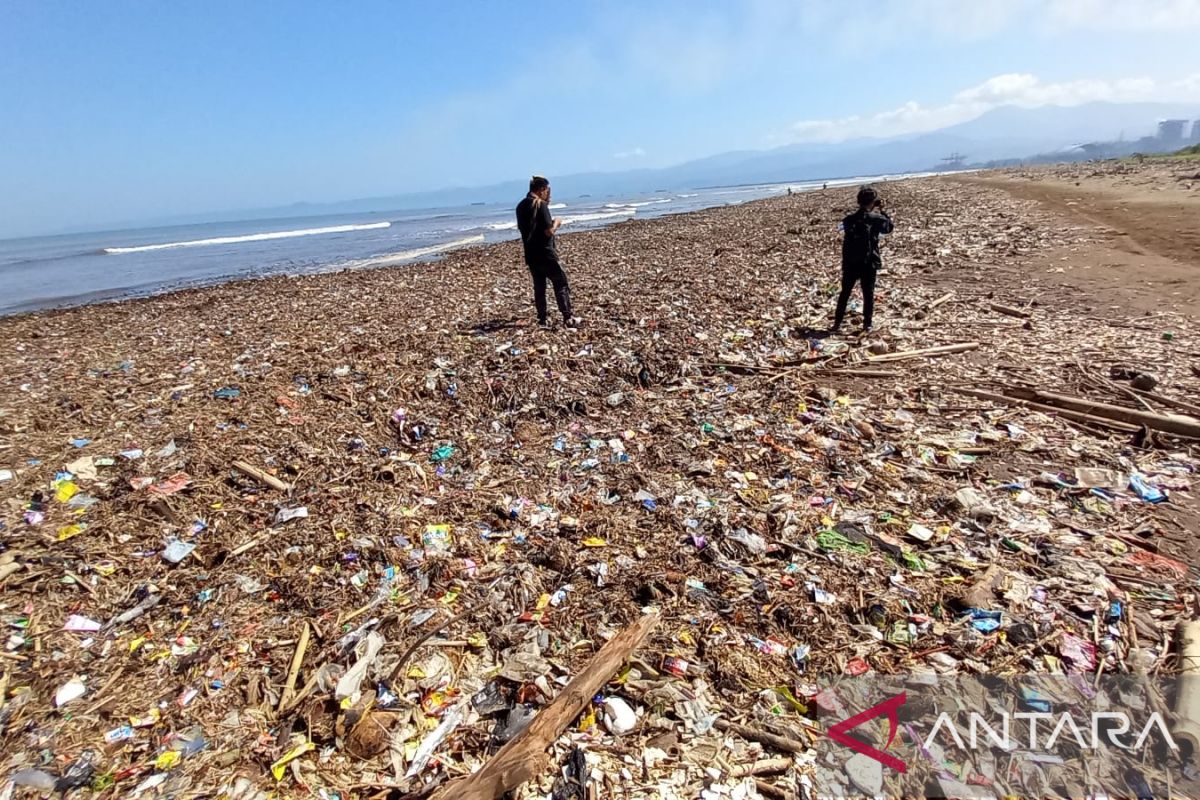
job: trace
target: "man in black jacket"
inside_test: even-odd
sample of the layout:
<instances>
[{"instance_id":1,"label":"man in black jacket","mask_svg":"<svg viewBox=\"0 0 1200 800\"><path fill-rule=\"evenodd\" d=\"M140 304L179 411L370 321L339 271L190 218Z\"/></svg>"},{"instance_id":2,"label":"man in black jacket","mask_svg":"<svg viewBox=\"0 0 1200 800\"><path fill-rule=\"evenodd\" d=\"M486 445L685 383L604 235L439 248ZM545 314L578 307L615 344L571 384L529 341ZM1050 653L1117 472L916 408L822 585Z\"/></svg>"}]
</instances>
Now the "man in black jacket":
<instances>
[{"instance_id":1,"label":"man in black jacket","mask_svg":"<svg viewBox=\"0 0 1200 800\"><path fill-rule=\"evenodd\" d=\"M562 222L553 219L549 208L551 195L549 181L544 177L536 175L530 179L529 192L516 208L517 225L523 240L525 262L530 270L534 286L534 296L539 325L548 326L547 315L546 280L552 283L558 308L567 327L574 327L579 323L572 313L569 283L558 256L555 240L555 235Z\"/></svg>"},{"instance_id":2,"label":"man in black jacket","mask_svg":"<svg viewBox=\"0 0 1200 800\"><path fill-rule=\"evenodd\" d=\"M889 216L883 209L883 202L878 192L872 187L865 186L860 188L857 196L858 210L844 218L842 225L844 232L842 256L842 281L835 314L834 331L839 330L844 320L847 305L855 283L861 283L863 298L863 330L868 333L872 327L876 277L882 263L879 245L879 234L890 234L894 228Z\"/></svg>"}]
</instances>

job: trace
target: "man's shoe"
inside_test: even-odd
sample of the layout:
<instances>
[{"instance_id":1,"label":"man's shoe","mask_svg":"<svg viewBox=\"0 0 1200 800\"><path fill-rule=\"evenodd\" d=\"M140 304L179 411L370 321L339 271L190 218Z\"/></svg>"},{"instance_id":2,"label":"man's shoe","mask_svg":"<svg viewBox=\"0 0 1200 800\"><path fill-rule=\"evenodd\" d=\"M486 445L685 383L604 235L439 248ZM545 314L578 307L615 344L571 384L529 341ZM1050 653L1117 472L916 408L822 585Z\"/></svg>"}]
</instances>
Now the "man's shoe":
<instances>
[{"instance_id":1,"label":"man's shoe","mask_svg":"<svg viewBox=\"0 0 1200 800\"><path fill-rule=\"evenodd\" d=\"M581 323L581 319L577 316L573 316L566 319L564 323L566 327L571 328L576 328L580 327Z\"/></svg>"}]
</instances>

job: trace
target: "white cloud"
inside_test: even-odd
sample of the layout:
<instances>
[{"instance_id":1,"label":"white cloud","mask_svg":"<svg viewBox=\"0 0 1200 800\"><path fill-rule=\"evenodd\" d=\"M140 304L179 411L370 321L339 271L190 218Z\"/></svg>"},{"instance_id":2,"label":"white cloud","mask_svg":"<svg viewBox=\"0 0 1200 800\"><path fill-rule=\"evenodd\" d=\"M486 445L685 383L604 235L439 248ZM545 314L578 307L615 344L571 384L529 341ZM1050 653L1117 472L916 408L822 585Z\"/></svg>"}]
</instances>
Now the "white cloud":
<instances>
[{"instance_id":1,"label":"white cloud","mask_svg":"<svg viewBox=\"0 0 1200 800\"><path fill-rule=\"evenodd\" d=\"M924 106L912 100L897 108L865 116L857 115L839 118L797 121L785 133L768 135L767 142L774 144L793 142L836 142L863 137L892 136L931 131L970 120L996 107L1010 105L1032 108L1050 105L1071 106L1100 101L1117 102L1157 101L1200 102L1200 73L1163 83L1149 78L1129 78L1114 80L1087 79L1055 83L1044 83L1032 74L1012 73L997 76L955 94L950 102L936 106Z\"/></svg>"},{"instance_id":2,"label":"white cloud","mask_svg":"<svg viewBox=\"0 0 1200 800\"><path fill-rule=\"evenodd\" d=\"M630 150L614 153L612 158L619 159L638 158L646 156L646 151L640 147L635 147Z\"/></svg>"},{"instance_id":3,"label":"white cloud","mask_svg":"<svg viewBox=\"0 0 1200 800\"><path fill-rule=\"evenodd\" d=\"M1146 32L1153 31L1178 32L1200 28L1200 0L1049 0L1045 22L1053 29L1100 29L1124 32Z\"/></svg>"},{"instance_id":4,"label":"white cloud","mask_svg":"<svg viewBox=\"0 0 1200 800\"><path fill-rule=\"evenodd\" d=\"M1111 81L1088 79L1044 85L1035 75L1012 73L994 77L977 86L955 94L954 101L958 104L981 104L987 107L1008 104L1030 107L1046 105L1075 105L1096 101L1125 102L1149 99L1154 96L1157 88L1155 81L1148 78L1130 78Z\"/></svg>"}]
</instances>

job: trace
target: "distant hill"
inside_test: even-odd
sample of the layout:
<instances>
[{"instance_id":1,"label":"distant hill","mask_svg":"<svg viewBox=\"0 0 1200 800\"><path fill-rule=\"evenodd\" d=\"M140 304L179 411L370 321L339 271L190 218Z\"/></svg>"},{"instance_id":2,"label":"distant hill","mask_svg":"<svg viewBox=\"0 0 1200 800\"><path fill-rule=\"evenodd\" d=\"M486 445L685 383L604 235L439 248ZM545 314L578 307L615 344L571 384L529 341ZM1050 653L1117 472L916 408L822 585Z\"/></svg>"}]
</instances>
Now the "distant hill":
<instances>
[{"instance_id":1,"label":"distant hill","mask_svg":"<svg viewBox=\"0 0 1200 800\"><path fill-rule=\"evenodd\" d=\"M861 139L832 144L795 144L768 150L727 152L665 168L552 176L556 197L565 200L585 194L598 197L684 190L710 186L827 179L933 170L951 153L961 153L973 164L1058 153L1079 144L1122 138L1133 140L1155 133L1157 121L1164 118L1200 119L1200 104L1094 103L1071 107L1049 106L1033 109L1010 106L996 108L972 120L928 133L886 138ZM527 191L524 178L497 184L333 202L303 203L171 222L261 218L456 206L472 203L513 203Z\"/></svg>"}]
</instances>

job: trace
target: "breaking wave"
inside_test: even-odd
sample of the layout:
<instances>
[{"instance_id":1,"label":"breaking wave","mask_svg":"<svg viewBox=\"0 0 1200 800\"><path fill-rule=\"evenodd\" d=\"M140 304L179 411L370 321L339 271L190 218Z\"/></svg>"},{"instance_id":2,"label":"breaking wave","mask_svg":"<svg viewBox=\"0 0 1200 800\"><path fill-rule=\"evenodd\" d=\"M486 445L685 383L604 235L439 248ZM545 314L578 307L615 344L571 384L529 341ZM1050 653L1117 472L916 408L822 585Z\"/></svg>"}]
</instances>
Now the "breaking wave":
<instances>
[{"instance_id":1,"label":"breaking wave","mask_svg":"<svg viewBox=\"0 0 1200 800\"><path fill-rule=\"evenodd\" d=\"M167 243L125 247L104 248L102 252L106 254L123 254L168 249L203 246L232 244L307 236L388 228L392 223L383 222L355 225L346 225L318 228L272 232Z\"/></svg>"},{"instance_id":2,"label":"breaking wave","mask_svg":"<svg viewBox=\"0 0 1200 800\"><path fill-rule=\"evenodd\" d=\"M585 222L622 217L630 217L636 215L636 208L632 207L627 207L618 210L607 212L603 212L587 213L569 216L565 216L560 218L564 225L574 223Z\"/></svg>"},{"instance_id":3,"label":"breaking wave","mask_svg":"<svg viewBox=\"0 0 1200 800\"><path fill-rule=\"evenodd\" d=\"M422 258L467 246L484 242L486 237L482 234L466 237L437 245L389 253L344 264L337 265L337 269L352 269L381 267Z\"/></svg>"},{"instance_id":4,"label":"breaking wave","mask_svg":"<svg viewBox=\"0 0 1200 800\"><path fill-rule=\"evenodd\" d=\"M655 198L650 200L638 202L614 203L605 204L606 208L616 209L629 208L637 208L652 205L671 202L671 198Z\"/></svg>"}]
</instances>

